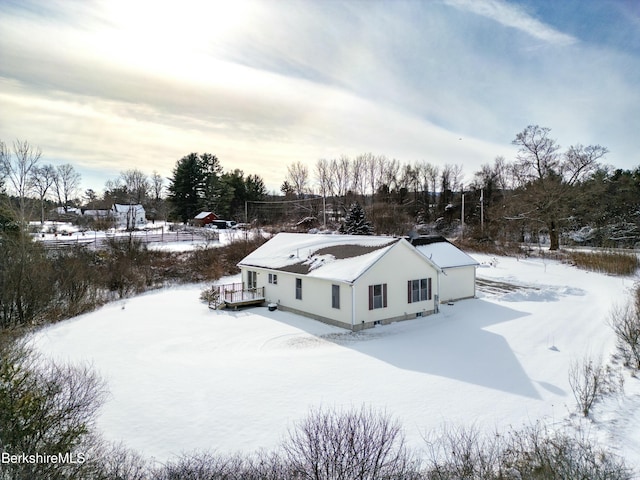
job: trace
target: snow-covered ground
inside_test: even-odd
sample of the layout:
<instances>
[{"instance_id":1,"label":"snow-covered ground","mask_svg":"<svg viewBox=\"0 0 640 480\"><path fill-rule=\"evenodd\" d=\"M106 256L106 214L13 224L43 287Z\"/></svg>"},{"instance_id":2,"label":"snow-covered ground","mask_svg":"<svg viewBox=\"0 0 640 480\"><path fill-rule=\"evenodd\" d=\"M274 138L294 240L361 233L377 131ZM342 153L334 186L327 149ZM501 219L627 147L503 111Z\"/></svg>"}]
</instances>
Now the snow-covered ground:
<instances>
[{"instance_id":1,"label":"snow-covered ground","mask_svg":"<svg viewBox=\"0 0 640 480\"><path fill-rule=\"evenodd\" d=\"M623 302L637 279L593 274L553 261L473 255L480 262L478 298L442 306L440 314L354 333L286 312L257 308L235 311L213 311L199 300L202 284L166 289L105 306L97 311L45 328L34 337L39 349L56 358L89 362L107 379L110 395L99 416L99 427L108 439L119 440L145 454L162 460L188 450L247 451L275 447L292 424L306 416L310 407L372 405L400 418L410 445L422 449L424 432L447 425L471 425L488 431L531 424L540 419L558 426L567 422L576 407L567 376L570 363L588 356L608 361L616 343L607 321L612 304ZM598 407L591 428L604 443L625 455L632 464L640 466L640 381L626 374L625 397L609 400Z\"/></svg>"}]
</instances>

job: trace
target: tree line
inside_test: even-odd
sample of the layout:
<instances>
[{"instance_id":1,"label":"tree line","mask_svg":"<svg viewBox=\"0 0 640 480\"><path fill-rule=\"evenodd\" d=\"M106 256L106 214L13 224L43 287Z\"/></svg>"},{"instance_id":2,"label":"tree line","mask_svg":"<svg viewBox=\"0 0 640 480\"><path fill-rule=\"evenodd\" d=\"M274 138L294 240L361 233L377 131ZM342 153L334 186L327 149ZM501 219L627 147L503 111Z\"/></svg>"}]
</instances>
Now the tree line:
<instances>
[{"instance_id":1,"label":"tree line","mask_svg":"<svg viewBox=\"0 0 640 480\"><path fill-rule=\"evenodd\" d=\"M219 159L211 153L191 153L176 161L171 177L165 179L155 171L149 176L137 169L122 171L118 177L107 181L102 195L88 188L78 199L80 176L71 165L39 165L41 151L25 142L15 141L12 150L0 141L0 186L6 198L10 193L15 216L34 219L30 207L38 206L40 220L44 219L46 202L53 198L63 209L76 202L86 208L108 208L114 203L142 203L151 219L170 219L186 223L201 211L212 211L222 218L251 221L255 225L273 225L281 229L321 226L338 230L353 202L360 202L376 234L406 234L410 231L460 236L479 241L502 243L545 240L553 250L564 240L595 246L632 246L640 242L640 165L632 170L618 169L603 163L609 150L603 146L575 144L563 149L547 127L531 125L517 133L512 143L517 147L517 155L510 161L501 156L484 165L468 179L461 164L438 165L427 161L404 163L394 158L367 153L351 158L344 155L333 159L318 159L312 169L300 160L289 165L278 195L268 195L263 178L256 174L246 174L240 169L225 171Z\"/></svg>"},{"instance_id":2,"label":"tree line","mask_svg":"<svg viewBox=\"0 0 640 480\"><path fill-rule=\"evenodd\" d=\"M354 200L362 203L378 234L405 234L416 227L427 233L460 234L460 226L464 222L466 234L477 240L504 242L538 241L542 236L547 238L551 249L559 248L560 240L571 235L574 241L597 246L631 246L640 241L640 166L632 170L617 169L602 163L609 151L603 146L578 144L562 149L547 127L531 125L516 135L512 143L517 147L516 157L511 161L499 156L491 163L483 164L468 183L464 184L463 166L459 164L438 165L424 161L408 163L369 153L350 158L346 156L317 160L312 171L300 161L290 164L280 190L287 197L300 199L316 196L329 203L330 215L343 218ZM316 208L315 214L322 215L321 209ZM299 215L307 213L302 208Z\"/></svg>"}]
</instances>

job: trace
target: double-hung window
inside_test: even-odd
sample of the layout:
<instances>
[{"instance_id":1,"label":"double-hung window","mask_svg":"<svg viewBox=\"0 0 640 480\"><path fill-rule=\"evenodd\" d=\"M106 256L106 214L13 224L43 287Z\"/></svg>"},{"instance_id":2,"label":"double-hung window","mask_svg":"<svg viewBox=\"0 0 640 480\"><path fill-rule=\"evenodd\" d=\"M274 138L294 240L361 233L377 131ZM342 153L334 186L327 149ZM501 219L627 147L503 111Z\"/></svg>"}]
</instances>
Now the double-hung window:
<instances>
[{"instance_id":1,"label":"double-hung window","mask_svg":"<svg viewBox=\"0 0 640 480\"><path fill-rule=\"evenodd\" d=\"M369 285L369 310L383 308L387 308L387 284L380 284L376 285Z\"/></svg>"},{"instance_id":2,"label":"double-hung window","mask_svg":"<svg viewBox=\"0 0 640 480\"><path fill-rule=\"evenodd\" d=\"M409 280L408 283L408 303L413 303L432 299L432 278L423 278L425 279Z\"/></svg>"}]
</instances>

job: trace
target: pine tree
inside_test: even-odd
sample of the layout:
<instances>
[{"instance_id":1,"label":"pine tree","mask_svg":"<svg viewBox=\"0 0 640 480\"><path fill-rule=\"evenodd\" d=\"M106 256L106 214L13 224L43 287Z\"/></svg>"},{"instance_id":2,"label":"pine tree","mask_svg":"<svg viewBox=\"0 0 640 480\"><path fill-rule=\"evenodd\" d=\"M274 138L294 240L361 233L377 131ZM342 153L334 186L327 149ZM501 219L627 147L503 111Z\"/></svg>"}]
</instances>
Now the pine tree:
<instances>
[{"instance_id":1,"label":"pine tree","mask_svg":"<svg viewBox=\"0 0 640 480\"><path fill-rule=\"evenodd\" d=\"M365 212L359 203L355 202L351 206L345 218L345 221L341 229L342 233L353 235L373 235L373 227L371 223L366 220Z\"/></svg>"}]
</instances>

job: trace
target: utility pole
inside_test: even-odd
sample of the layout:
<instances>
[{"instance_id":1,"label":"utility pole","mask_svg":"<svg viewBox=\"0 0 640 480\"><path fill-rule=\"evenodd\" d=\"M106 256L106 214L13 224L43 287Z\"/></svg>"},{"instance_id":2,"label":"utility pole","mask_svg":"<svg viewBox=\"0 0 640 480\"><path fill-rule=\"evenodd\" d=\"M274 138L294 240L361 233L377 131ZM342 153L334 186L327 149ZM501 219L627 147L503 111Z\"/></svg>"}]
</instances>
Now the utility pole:
<instances>
[{"instance_id":1,"label":"utility pole","mask_svg":"<svg viewBox=\"0 0 640 480\"><path fill-rule=\"evenodd\" d=\"M464 237L464 214L465 200L464 189L462 185L462 195L461 214L461 238L463 241Z\"/></svg>"},{"instance_id":2,"label":"utility pole","mask_svg":"<svg viewBox=\"0 0 640 480\"><path fill-rule=\"evenodd\" d=\"M323 229L326 230L326 193L325 195L323 191Z\"/></svg>"},{"instance_id":3,"label":"utility pole","mask_svg":"<svg viewBox=\"0 0 640 480\"><path fill-rule=\"evenodd\" d=\"M484 230L484 223L483 210L484 198L483 189L481 189L480 203L481 209L481 232L485 231Z\"/></svg>"}]
</instances>

